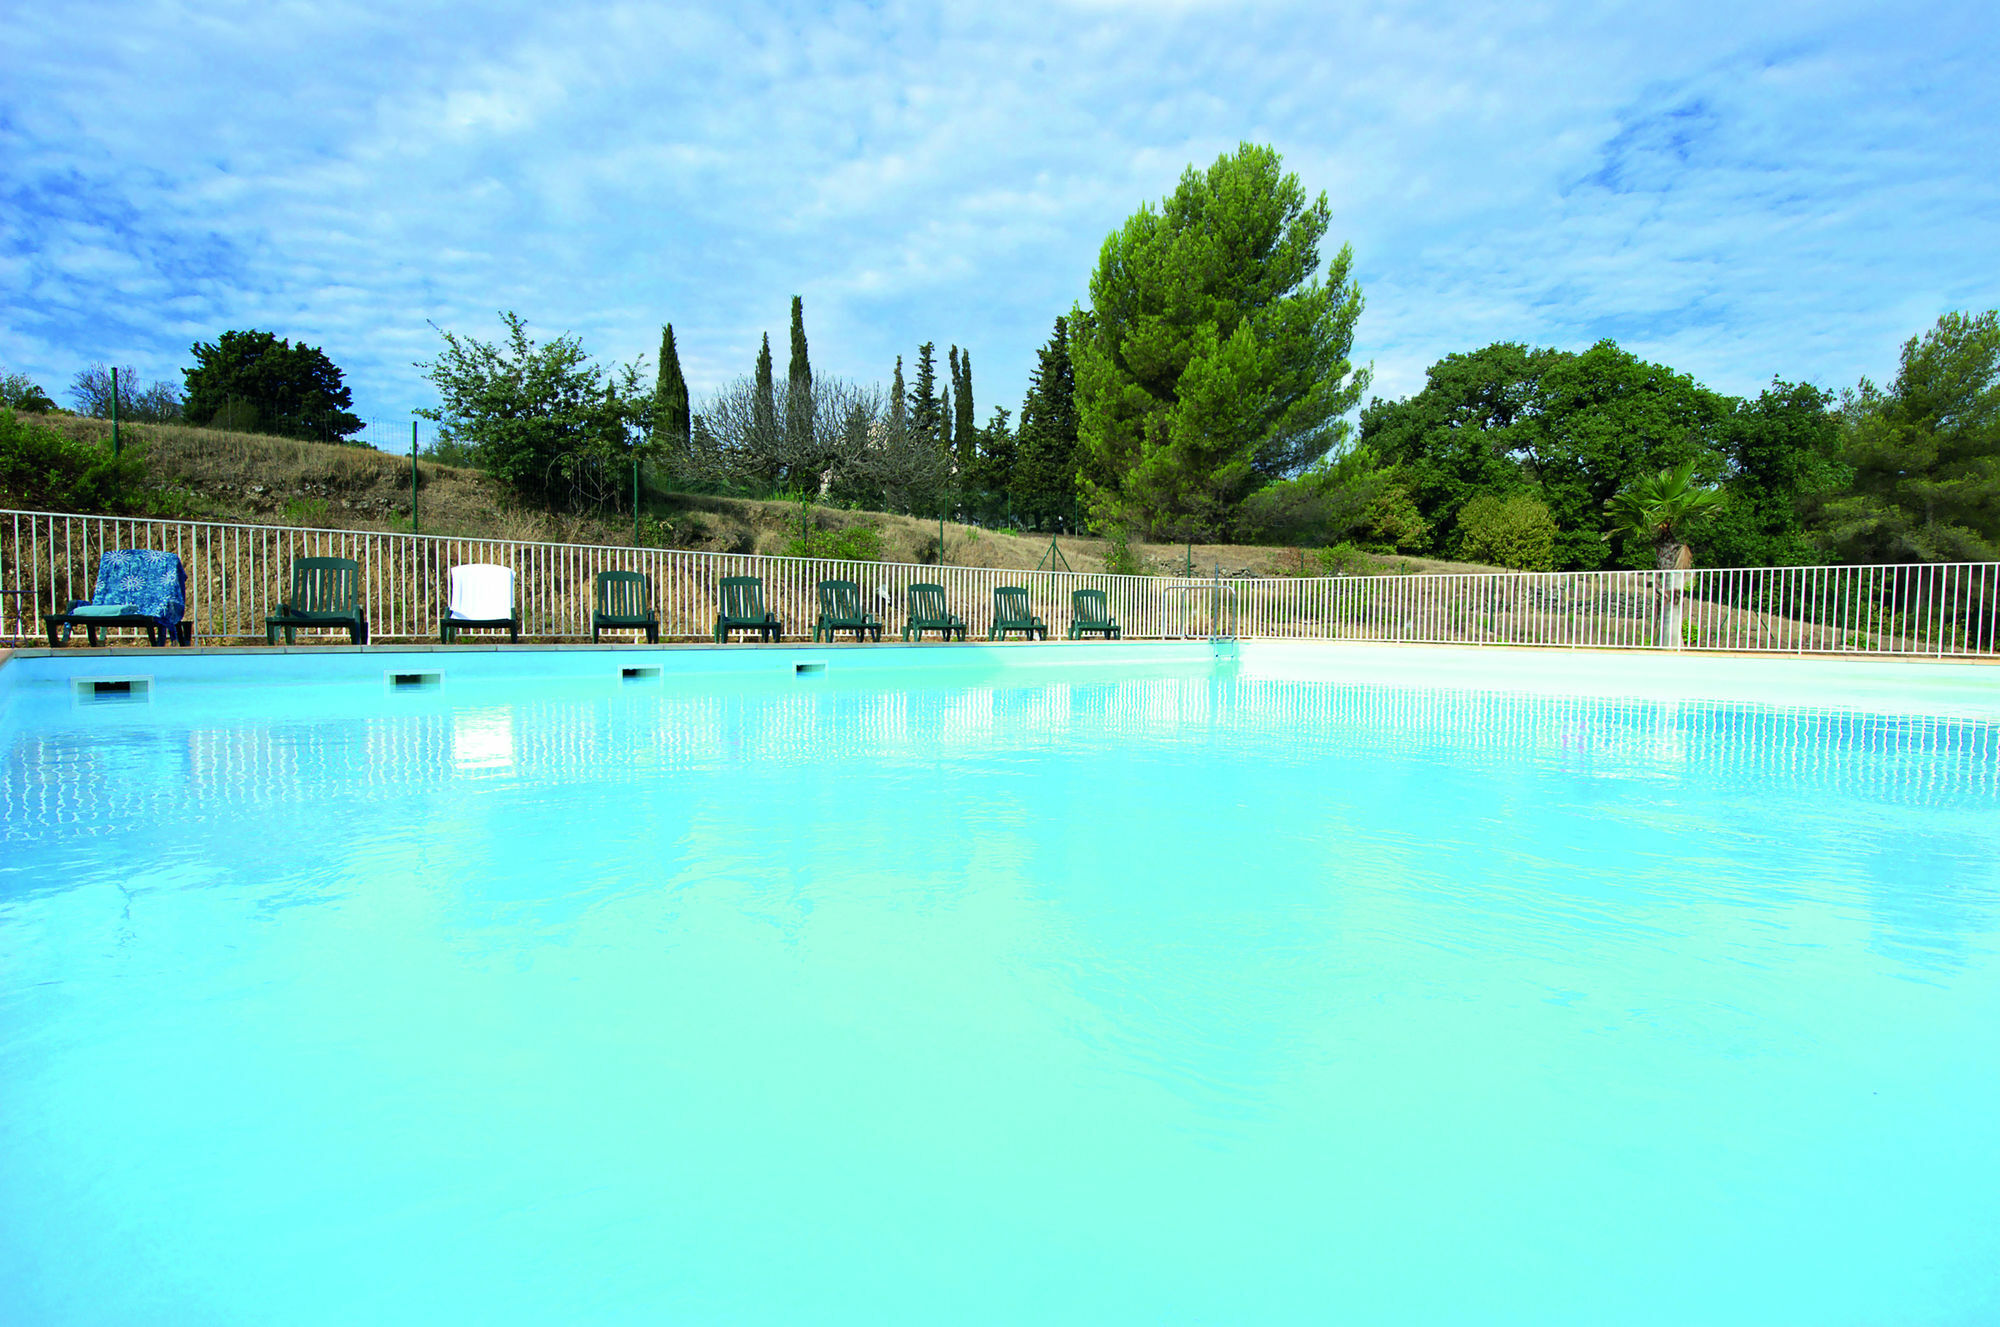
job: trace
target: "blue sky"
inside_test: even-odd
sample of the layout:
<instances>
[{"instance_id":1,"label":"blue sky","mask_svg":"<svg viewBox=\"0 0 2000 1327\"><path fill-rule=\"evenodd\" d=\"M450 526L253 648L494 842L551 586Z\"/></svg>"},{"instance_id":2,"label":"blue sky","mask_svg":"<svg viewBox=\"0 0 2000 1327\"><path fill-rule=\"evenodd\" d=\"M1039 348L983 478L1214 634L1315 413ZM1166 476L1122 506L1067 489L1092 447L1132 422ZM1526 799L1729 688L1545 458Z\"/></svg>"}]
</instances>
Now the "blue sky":
<instances>
[{"instance_id":1,"label":"blue sky","mask_svg":"<svg viewBox=\"0 0 2000 1327\"><path fill-rule=\"evenodd\" d=\"M1577 348L1605 336L1726 391L1752 393L1776 374L1836 388L1893 372L1898 344L1949 309L2000 306L2000 27L1989 5L1332 5L1085 2L965 6L568 4L8 3L0 7L0 368L27 371L57 396L86 362L119 362L176 382L192 341L251 326L321 345L346 372L362 416L399 419L432 399L413 362L436 353L436 325L488 337L512 308L541 336L573 331L599 359L650 358L669 320L697 394L748 370L765 330L783 355L789 296L803 294L815 369L876 381L925 339L970 349L979 415L1018 401L1054 316L1082 298L1103 236L1138 206L1244 139L1270 143L1333 211L1329 247L1351 241L1367 303L1355 344L1383 396L1413 392L1435 358L1502 339Z\"/></svg>"}]
</instances>

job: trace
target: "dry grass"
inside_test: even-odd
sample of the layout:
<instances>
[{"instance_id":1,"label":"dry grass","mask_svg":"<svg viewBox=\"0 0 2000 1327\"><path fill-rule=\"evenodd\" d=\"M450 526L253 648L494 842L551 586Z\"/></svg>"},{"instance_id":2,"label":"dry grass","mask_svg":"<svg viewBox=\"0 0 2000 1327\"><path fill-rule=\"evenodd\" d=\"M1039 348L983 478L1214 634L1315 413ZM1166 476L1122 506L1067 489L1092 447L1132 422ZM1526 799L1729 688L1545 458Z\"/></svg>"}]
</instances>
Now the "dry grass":
<instances>
[{"instance_id":1,"label":"dry grass","mask_svg":"<svg viewBox=\"0 0 2000 1327\"><path fill-rule=\"evenodd\" d=\"M393 452L183 426L122 424L122 437L143 444L154 483L180 494L189 514L220 521L362 530L410 530L410 460ZM420 529L426 533L536 541L621 545L633 542L630 518L571 516L523 506L500 484L479 471L422 461L418 465ZM674 493L651 503L655 535L672 547L731 553L780 554L799 532L799 509L793 503ZM947 522L944 528L944 561L960 566L1031 570L1048 557L1050 536L1001 532ZM937 562L938 522L899 515L815 507L812 514L822 529L869 524L880 530L885 560L912 563ZM1191 549L1195 574L1254 575L1319 574L1312 555L1292 548L1197 544ZM1133 543L1131 550L1145 571L1181 575L1190 557L1186 545ZM1102 539L1063 536L1056 542L1067 566L1076 571L1103 571L1108 548ZM75 438L109 442L109 421L53 414L39 420ZM1380 558L1375 569L1390 572L1489 571L1493 568L1406 558Z\"/></svg>"}]
</instances>

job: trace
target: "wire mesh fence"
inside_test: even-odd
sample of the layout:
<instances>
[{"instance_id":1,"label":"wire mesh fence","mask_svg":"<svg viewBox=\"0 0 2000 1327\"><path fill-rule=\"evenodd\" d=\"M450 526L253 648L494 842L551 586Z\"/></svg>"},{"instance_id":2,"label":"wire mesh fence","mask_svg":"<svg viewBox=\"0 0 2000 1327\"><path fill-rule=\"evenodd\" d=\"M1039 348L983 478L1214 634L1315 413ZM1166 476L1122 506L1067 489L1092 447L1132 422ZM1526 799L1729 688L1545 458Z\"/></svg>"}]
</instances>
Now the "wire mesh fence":
<instances>
[{"instance_id":1,"label":"wire mesh fence","mask_svg":"<svg viewBox=\"0 0 2000 1327\"><path fill-rule=\"evenodd\" d=\"M697 640L712 636L720 579L737 575L759 576L786 638L806 639L815 625L819 580L850 579L892 638L903 629L909 585L938 584L975 637L988 633L997 587L1022 586L1053 637L1067 632L1075 590L1101 589L1126 638L1246 637L1422 643L1991 657L2000 652L2000 563L1652 571L1252 578L1119 576L1101 573L939 566L105 516L0 511L0 588L20 592L0 601L11 636L33 638L43 614L90 597L101 554L122 547L175 552L189 570L188 602L198 641L215 644L263 641L265 619L287 596L292 561L311 556L349 557L360 564L372 639L383 642L437 640L449 567L482 562L513 568L524 639L561 642L589 639L596 575L603 571L635 571L647 578L665 639Z\"/></svg>"}]
</instances>

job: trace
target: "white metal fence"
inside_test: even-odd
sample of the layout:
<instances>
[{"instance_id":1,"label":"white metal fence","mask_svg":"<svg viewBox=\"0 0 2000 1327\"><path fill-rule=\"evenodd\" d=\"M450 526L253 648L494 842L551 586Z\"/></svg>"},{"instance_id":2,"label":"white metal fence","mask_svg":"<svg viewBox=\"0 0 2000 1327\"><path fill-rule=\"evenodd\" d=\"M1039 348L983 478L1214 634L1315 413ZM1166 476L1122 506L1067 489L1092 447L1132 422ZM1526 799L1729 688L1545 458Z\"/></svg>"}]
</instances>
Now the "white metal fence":
<instances>
[{"instance_id":1,"label":"white metal fence","mask_svg":"<svg viewBox=\"0 0 2000 1327\"><path fill-rule=\"evenodd\" d=\"M1702 570L1236 579L1155 577L838 561L137 518L0 511L0 588L21 592L0 602L0 633L34 639L43 613L89 596L102 552L133 547L176 552L188 567L190 616L203 643L262 641L265 618L287 594L292 560L305 556L345 556L361 563L372 638L381 641L436 640L447 569L461 563L495 563L515 568L524 638L569 641L589 638L595 575L602 570L632 570L648 576L666 640L711 637L719 582L726 575L758 575L788 638L809 636L817 613L816 583L827 578L853 579L892 637L902 629L909 583L940 583L975 637L989 630L996 586L1022 585L1054 637L1067 631L1073 590L1101 588L1128 638L1231 636L1434 643L1679 648L1705 650L1992 656L2000 652L2000 563Z\"/></svg>"}]
</instances>

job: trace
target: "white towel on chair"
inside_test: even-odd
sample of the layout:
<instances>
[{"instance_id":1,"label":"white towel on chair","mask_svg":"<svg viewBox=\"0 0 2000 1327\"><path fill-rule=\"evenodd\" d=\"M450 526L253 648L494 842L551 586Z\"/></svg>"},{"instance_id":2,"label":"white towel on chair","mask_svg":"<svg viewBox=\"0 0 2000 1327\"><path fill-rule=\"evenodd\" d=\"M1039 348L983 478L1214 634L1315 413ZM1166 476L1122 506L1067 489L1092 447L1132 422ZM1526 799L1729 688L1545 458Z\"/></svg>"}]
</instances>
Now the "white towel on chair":
<instances>
[{"instance_id":1,"label":"white towel on chair","mask_svg":"<svg viewBox=\"0 0 2000 1327\"><path fill-rule=\"evenodd\" d=\"M448 613L450 617L473 620L498 620L514 616L514 572L511 568L487 564L453 566L448 573Z\"/></svg>"}]
</instances>

